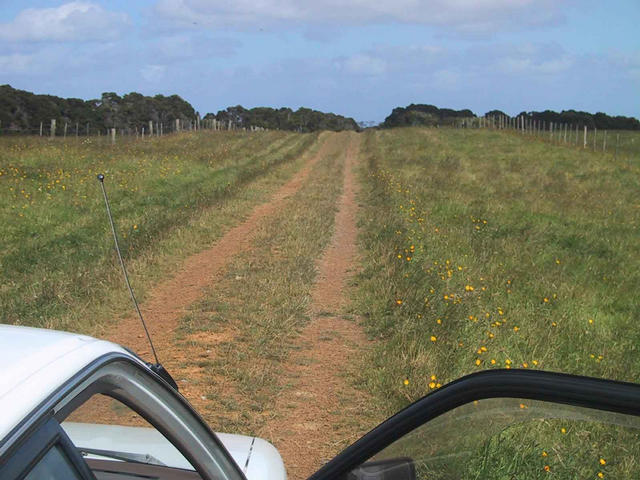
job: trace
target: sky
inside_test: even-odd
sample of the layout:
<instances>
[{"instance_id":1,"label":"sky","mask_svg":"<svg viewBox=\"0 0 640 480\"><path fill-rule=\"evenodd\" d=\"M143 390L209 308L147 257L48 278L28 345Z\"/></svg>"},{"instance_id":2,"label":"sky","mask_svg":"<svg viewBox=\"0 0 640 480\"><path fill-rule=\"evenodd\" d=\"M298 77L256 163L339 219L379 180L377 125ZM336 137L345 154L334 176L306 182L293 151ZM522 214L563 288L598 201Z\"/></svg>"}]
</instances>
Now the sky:
<instances>
[{"instance_id":1,"label":"sky","mask_svg":"<svg viewBox=\"0 0 640 480\"><path fill-rule=\"evenodd\" d=\"M418 102L456 109L468 108L480 115L495 108L514 115L522 111L574 109L640 118L640 0L629 0L311 0L120 0L100 1L0 0L0 83L29 91L84 99L99 98L102 92L180 95L203 115L232 106L307 107L353 117L359 121L381 121L396 107Z\"/></svg>"}]
</instances>

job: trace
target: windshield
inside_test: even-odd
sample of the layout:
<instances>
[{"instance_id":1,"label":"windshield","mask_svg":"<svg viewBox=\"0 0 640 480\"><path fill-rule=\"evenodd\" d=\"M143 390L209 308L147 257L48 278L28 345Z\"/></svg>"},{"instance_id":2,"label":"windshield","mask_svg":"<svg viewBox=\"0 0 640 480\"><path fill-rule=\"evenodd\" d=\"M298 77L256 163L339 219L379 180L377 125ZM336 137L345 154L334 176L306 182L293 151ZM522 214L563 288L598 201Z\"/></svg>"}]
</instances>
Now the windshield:
<instances>
[{"instance_id":1,"label":"windshield","mask_svg":"<svg viewBox=\"0 0 640 480\"><path fill-rule=\"evenodd\" d=\"M545 0L0 0L0 323L77 332L125 346L146 362L159 363L215 433L240 435L238 452L262 445L280 473L303 480L389 416L466 375L492 369L546 371L640 383L640 33L640 0ZM12 366L0 379L16 379L32 359L18 344L21 359L5 358L0 337L0 363ZM247 476L262 463L238 459ZM141 447L126 453L147 454L166 464L160 456ZM568 462L562 453L550 467L552 473ZM117 447L81 445L117 453ZM631 464L614 472L636 474Z\"/></svg>"}]
</instances>

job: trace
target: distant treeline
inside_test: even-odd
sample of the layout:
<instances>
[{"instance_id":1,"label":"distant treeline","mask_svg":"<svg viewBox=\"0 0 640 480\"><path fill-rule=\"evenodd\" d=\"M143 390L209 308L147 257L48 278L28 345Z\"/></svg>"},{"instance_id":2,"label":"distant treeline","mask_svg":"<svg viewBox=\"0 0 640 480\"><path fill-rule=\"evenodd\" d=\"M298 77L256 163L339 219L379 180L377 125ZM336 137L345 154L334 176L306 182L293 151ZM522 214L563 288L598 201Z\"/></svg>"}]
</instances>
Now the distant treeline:
<instances>
[{"instance_id":1,"label":"distant treeline","mask_svg":"<svg viewBox=\"0 0 640 480\"><path fill-rule=\"evenodd\" d=\"M78 123L81 132L86 133L87 125L92 133L110 128L129 129L143 128L151 121L172 126L177 118L183 121L191 121L196 117L196 113L190 104L177 95L168 96L158 95L150 97L134 92L120 96L112 92L103 93L100 99L86 100L71 98L67 99L49 95L37 95L26 91L15 89L8 85L1 85L0 90L0 127L3 132L9 131L19 133L36 133L42 121L47 132L50 120L55 119L59 129L66 123L73 129Z\"/></svg>"},{"instance_id":2,"label":"distant treeline","mask_svg":"<svg viewBox=\"0 0 640 480\"><path fill-rule=\"evenodd\" d=\"M182 125L197 126L199 115L189 103L177 95L166 96L158 95L151 97L134 92L120 96L112 92L103 93L100 99L86 100L71 98L67 99L49 95L37 95L27 91L15 89L8 85L0 85L0 133L39 133L41 122L44 132L48 135L51 120L56 119L56 131L61 132L66 123L70 133L75 131L76 125L81 134L93 134L113 128L131 133L141 131L153 122L156 127L163 124L165 132L173 131L178 118ZM276 109L263 107L248 109L235 105L215 114L210 113L205 116L205 120L217 120L222 128L246 128L257 127L305 132L321 130L357 130L359 125L352 119L330 113L325 113L305 108L294 111L289 108Z\"/></svg>"},{"instance_id":3,"label":"distant treeline","mask_svg":"<svg viewBox=\"0 0 640 480\"><path fill-rule=\"evenodd\" d=\"M289 108L281 108L277 109L266 107L259 107L247 109L241 106L235 106L220 111L216 114L208 113L203 119L215 119L224 124L229 122L241 128L261 127L263 128L307 132L326 130L340 131L345 130L359 130L359 126L354 119L331 113L326 113L306 108L300 108L295 111Z\"/></svg>"},{"instance_id":4,"label":"distant treeline","mask_svg":"<svg viewBox=\"0 0 640 480\"><path fill-rule=\"evenodd\" d=\"M406 107L400 107L394 108L392 112L380 126L385 128L407 126L417 126L424 125L428 126L445 125L454 125L459 118L466 118L475 117L474 113L470 110L455 110L444 108L442 109L432 105L418 104L412 104Z\"/></svg>"},{"instance_id":5,"label":"distant treeline","mask_svg":"<svg viewBox=\"0 0 640 480\"><path fill-rule=\"evenodd\" d=\"M595 114L581 111L567 110L559 113L551 110L546 110L542 112L521 112L515 117L523 117L527 120L533 120L541 122L558 124L563 123L590 128L620 130L640 130L640 121L634 117L612 116L599 112ZM460 118L478 118L470 109L456 110L421 104L412 104L406 107L396 107L380 126L384 128L403 126L410 126L425 125L429 126L444 125L455 125ZM484 114L484 117L491 117L510 116L499 110L492 110Z\"/></svg>"}]
</instances>

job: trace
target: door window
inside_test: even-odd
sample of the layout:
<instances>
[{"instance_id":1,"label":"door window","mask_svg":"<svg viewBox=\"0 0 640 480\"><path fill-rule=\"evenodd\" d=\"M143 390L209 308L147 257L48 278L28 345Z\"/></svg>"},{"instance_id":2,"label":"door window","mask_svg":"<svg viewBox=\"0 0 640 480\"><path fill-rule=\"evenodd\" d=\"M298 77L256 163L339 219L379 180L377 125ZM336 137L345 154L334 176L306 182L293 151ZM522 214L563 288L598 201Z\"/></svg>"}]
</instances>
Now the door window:
<instances>
[{"instance_id":1,"label":"door window","mask_svg":"<svg viewBox=\"0 0 640 480\"><path fill-rule=\"evenodd\" d=\"M482 479L527 480L557 478L603 479L640 479L640 419L634 416L540 401L502 398L475 401L454 409L419 427L382 450L348 477L355 478L386 478L383 472L401 471L405 473L393 478L444 479Z\"/></svg>"}]
</instances>

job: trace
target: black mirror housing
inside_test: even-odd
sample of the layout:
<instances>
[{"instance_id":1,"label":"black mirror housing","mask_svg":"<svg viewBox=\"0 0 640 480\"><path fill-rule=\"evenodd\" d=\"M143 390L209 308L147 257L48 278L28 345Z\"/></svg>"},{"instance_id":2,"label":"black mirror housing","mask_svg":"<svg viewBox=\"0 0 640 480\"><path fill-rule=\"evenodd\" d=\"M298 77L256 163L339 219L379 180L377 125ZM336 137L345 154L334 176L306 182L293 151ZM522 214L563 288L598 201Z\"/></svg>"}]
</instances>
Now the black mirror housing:
<instances>
[{"instance_id":1,"label":"black mirror housing","mask_svg":"<svg viewBox=\"0 0 640 480\"><path fill-rule=\"evenodd\" d=\"M412 459L408 457L395 458L378 461L366 462L348 474L347 480L416 480L416 470Z\"/></svg>"}]
</instances>

